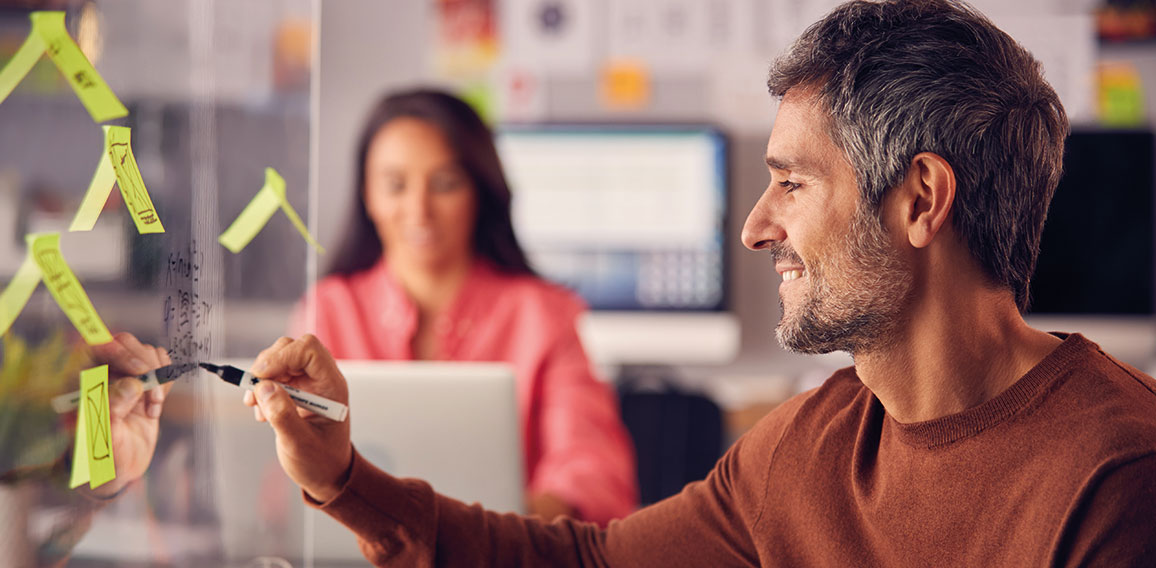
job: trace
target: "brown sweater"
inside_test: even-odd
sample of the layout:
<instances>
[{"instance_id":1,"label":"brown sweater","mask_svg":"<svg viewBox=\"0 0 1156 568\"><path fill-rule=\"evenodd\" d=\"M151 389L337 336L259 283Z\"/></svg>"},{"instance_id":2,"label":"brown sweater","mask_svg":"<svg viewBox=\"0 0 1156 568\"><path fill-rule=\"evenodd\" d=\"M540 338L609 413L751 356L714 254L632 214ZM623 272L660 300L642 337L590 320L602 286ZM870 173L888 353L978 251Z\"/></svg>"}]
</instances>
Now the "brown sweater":
<instances>
[{"instance_id":1,"label":"brown sweater","mask_svg":"<svg viewBox=\"0 0 1156 568\"><path fill-rule=\"evenodd\" d=\"M546 525L535 518L496 514L440 496L422 481L393 479L355 455L350 480L338 497L320 507L358 534L365 556L377 565L406 566L1002 566L1156 566L1156 381L1103 353L1095 344L1074 333L1030 372L998 397L961 413L922 423L901 425L892 419L850 368L839 371L821 387L793 398L771 413L729 450L705 481L689 484L681 493L600 530L595 525L565 520Z\"/></svg>"}]
</instances>

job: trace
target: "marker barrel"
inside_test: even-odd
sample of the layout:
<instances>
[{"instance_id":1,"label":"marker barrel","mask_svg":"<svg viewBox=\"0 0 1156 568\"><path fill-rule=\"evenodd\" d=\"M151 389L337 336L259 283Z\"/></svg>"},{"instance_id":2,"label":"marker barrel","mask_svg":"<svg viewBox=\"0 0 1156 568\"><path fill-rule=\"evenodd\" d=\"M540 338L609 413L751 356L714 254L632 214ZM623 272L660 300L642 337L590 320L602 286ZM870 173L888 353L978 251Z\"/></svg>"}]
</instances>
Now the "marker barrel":
<instances>
[{"instance_id":1,"label":"marker barrel","mask_svg":"<svg viewBox=\"0 0 1156 568\"><path fill-rule=\"evenodd\" d=\"M348 412L348 407L343 404L312 393L307 392L282 383L275 383L285 390L296 405L337 422L342 422L346 419ZM247 371L242 380L242 385L249 390L253 390L259 380Z\"/></svg>"},{"instance_id":2,"label":"marker barrel","mask_svg":"<svg viewBox=\"0 0 1156 568\"><path fill-rule=\"evenodd\" d=\"M79 404L81 394L78 390L72 392L56 396L51 399L51 407L59 414L65 413L75 410ZM161 385L156 376L156 370L150 370L149 372L138 377L143 383L143 390L146 391Z\"/></svg>"}]
</instances>

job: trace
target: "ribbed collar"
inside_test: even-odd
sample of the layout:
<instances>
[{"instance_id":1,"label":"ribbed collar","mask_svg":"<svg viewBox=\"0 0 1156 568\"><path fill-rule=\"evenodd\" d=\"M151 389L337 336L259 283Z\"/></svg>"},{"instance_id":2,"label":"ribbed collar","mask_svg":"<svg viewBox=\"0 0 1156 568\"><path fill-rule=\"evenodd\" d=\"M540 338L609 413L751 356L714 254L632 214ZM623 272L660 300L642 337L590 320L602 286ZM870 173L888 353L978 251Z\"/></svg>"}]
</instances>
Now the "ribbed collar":
<instances>
[{"instance_id":1,"label":"ribbed collar","mask_svg":"<svg viewBox=\"0 0 1156 568\"><path fill-rule=\"evenodd\" d=\"M1054 333L1065 340L1015 383L997 396L977 406L958 413L927 421L905 424L896 421L889 415L885 416L889 427L893 427L901 442L912 446L931 448L947 444L976 435L990 427L1005 421L1025 408L1053 382L1064 375L1073 362L1098 349L1097 345L1077 333L1068 334Z\"/></svg>"}]
</instances>

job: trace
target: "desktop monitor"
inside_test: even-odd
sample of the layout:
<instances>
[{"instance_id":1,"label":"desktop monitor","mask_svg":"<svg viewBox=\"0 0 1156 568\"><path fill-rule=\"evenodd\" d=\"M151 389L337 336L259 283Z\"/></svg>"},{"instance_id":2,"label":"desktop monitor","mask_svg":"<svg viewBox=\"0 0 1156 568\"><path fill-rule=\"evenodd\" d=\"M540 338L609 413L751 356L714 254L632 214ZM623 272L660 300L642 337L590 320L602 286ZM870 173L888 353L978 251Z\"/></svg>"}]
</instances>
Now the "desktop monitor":
<instances>
[{"instance_id":1,"label":"desktop monitor","mask_svg":"<svg viewBox=\"0 0 1156 568\"><path fill-rule=\"evenodd\" d=\"M593 358L601 363L725 362L738 350L738 325L728 310L726 240L728 186L727 139L717 128L700 125L629 125L551 124L506 126L496 132L497 147L513 194L513 223L533 267L545 277L575 290L593 310L582 324L583 339Z\"/></svg>"},{"instance_id":2,"label":"desktop monitor","mask_svg":"<svg viewBox=\"0 0 1156 568\"><path fill-rule=\"evenodd\" d=\"M1111 130L1076 128L1065 142L1064 171L1045 221L1037 267L1031 283L1031 305L1028 319L1051 329L1078 330L1099 342L1111 353L1140 363L1152 355L1156 328L1153 324L1156 272L1154 245L1156 241L1156 204L1154 200L1156 168L1156 147L1152 130Z\"/></svg>"}]
</instances>

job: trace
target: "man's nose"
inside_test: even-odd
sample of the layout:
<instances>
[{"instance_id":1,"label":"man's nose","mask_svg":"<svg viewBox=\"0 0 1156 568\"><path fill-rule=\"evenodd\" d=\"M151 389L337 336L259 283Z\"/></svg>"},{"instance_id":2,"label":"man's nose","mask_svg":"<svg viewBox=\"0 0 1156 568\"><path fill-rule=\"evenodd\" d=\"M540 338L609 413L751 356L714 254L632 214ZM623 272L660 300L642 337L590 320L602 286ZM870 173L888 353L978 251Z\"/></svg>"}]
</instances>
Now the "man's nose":
<instances>
[{"instance_id":1,"label":"man's nose","mask_svg":"<svg viewBox=\"0 0 1156 568\"><path fill-rule=\"evenodd\" d=\"M760 197L749 213L743 227L741 234L741 239L744 245L751 250L760 250L765 249L775 242L785 240L786 234L777 218L775 200L772 189L768 187Z\"/></svg>"}]
</instances>

